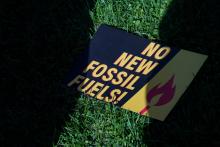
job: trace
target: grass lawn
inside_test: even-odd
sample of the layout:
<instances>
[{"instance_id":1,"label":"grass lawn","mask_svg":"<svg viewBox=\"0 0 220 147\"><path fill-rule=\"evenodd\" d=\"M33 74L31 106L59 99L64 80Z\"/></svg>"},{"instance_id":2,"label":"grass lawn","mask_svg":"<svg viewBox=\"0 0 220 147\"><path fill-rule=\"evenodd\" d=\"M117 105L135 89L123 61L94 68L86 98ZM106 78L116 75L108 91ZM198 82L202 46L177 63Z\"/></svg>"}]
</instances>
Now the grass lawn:
<instances>
[{"instance_id":1,"label":"grass lawn","mask_svg":"<svg viewBox=\"0 0 220 147\"><path fill-rule=\"evenodd\" d=\"M150 119L147 117L141 116L135 113L112 106L103 102L88 98L84 96L81 96L78 101L76 108L70 116L70 121L66 122L66 126L65 126L63 131L59 138L57 145L69 146L82 145L94 145L101 146L105 145L130 146L147 146L143 141L143 131L144 127L150 123ZM130 0L132 1L124 0L97 0L94 7L90 13L94 26L94 30L96 30L100 24L104 23L121 28L127 31L132 32L147 38L154 39L159 39L159 33L158 35L159 25L161 20L166 11L171 0Z\"/></svg>"}]
</instances>

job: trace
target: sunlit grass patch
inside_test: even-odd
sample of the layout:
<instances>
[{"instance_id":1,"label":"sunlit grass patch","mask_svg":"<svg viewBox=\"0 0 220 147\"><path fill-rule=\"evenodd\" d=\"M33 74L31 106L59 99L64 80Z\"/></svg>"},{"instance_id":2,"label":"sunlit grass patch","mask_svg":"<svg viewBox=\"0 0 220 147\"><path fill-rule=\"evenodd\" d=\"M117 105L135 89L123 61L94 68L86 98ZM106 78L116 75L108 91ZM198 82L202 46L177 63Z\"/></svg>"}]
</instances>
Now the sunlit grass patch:
<instances>
[{"instance_id":1,"label":"sunlit grass patch","mask_svg":"<svg viewBox=\"0 0 220 147\"><path fill-rule=\"evenodd\" d=\"M101 146L105 145L126 146L145 146L143 139L143 131L144 127L150 123L150 119L133 112L128 111L100 101L83 96L81 96L78 101L78 103L74 111L70 116L70 120L66 124L62 133L59 138L58 145L68 146L83 145L94 145ZM168 6L171 0L97 0L94 9L90 13L91 17L93 21L95 30L103 23L117 27L123 29L127 31L132 32L151 39L159 39L159 25L162 18L165 13Z\"/></svg>"},{"instance_id":2,"label":"sunlit grass patch","mask_svg":"<svg viewBox=\"0 0 220 147\"><path fill-rule=\"evenodd\" d=\"M132 145L139 145L143 144L142 138L143 132L143 127L149 123L149 119L143 116L137 114L106 103L83 96L80 96L79 100L74 113L70 115L70 121L66 123L66 127L65 125L64 130L59 139L58 145L66 145L64 146L73 145L125 145L123 146Z\"/></svg>"}]
</instances>

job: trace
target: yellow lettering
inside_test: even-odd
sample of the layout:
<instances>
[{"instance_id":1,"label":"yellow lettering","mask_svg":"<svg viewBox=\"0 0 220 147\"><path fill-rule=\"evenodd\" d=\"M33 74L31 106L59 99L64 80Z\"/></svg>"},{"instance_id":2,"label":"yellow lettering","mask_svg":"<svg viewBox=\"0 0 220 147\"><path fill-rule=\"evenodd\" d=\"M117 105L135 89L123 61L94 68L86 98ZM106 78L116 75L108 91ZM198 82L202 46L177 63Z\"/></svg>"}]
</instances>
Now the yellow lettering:
<instances>
[{"instance_id":1,"label":"yellow lettering","mask_svg":"<svg viewBox=\"0 0 220 147\"><path fill-rule=\"evenodd\" d=\"M138 76L137 76L125 87L130 90L134 90L136 88L132 86L137 82L140 77Z\"/></svg>"},{"instance_id":2,"label":"yellow lettering","mask_svg":"<svg viewBox=\"0 0 220 147\"><path fill-rule=\"evenodd\" d=\"M154 42L151 42L142 52L141 54L146 56L150 57L159 49L160 45L161 44L156 44L156 46Z\"/></svg>"},{"instance_id":3,"label":"yellow lettering","mask_svg":"<svg viewBox=\"0 0 220 147\"><path fill-rule=\"evenodd\" d=\"M97 92L105 85L99 82L96 82L93 87L92 87L90 92L89 95L93 97L97 94L93 92Z\"/></svg>"},{"instance_id":4,"label":"yellow lettering","mask_svg":"<svg viewBox=\"0 0 220 147\"><path fill-rule=\"evenodd\" d=\"M86 85L86 84L89 80L89 78L86 78L77 88L78 91L85 92L85 89L82 89L83 86Z\"/></svg>"},{"instance_id":5,"label":"yellow lettering","mask_svg":"<svg viewBox=\"0 0 220 147\"><path fill-rule=\"evenodd\" d=\"M139 72L137 73L142 72L142 74L146 75L156 67L159 63L155 62L154 64L153 61L148 61L145 59L144 58L136 70L136 72Z\"/></svg>"},{"instance_id":6,"label":"yellow lettering","mask_svg":"<svg viewBox=\"0 0 220 147\"><path fill-rule=\"evenodd\" d=\"M127 77L128 74L126 72L122 71L123 72L119 72L117 75L117 79L113 79L112 82L112 84L117 85L122 83L123 82L123 78L121 77Z\"/></svg>"},{"instance_id":7,"label":"yellow lettering","mask_svg":"<svg viewBox=\"0 0 220 147\"><path fill-rule=\"evenodd\" d=\"M126 78L126 79L121 85L121 87L124 87L134 76L132 73L131 76L130 74L128 78Z\"/></svg>"},{"instance_id":8,"label":"yellow lettering","mask_svg":"<svg viewBox=\"0 0 220 147\"><path fill-rule=\"evenodd\" d=\"M115 90L112 90L110 94L111 98L112 99L106 99L107 102L111 102L117 98L117 95L121 94L121 90L117 89L113 89Z\"/></svg>"},{"instance_id":9,"label":"yellow lettering","mask_svg":"<svg viewBox=\"0 0 220 147\"><path fill-rule=\"evenodd\" d=\"M94 65L96 65L96 66L100 64L98 61L92 60L94 61L89 62L91 63L85 68L87 69L84 69L83 73L85 73L89 71L90 70L94 70L95 69Z\"/></svg>"},{"instance_id":10,"label":"yellow lettering","mask_svg":"<svg viewBox=\"0 0 220 147\"><path fill-rule=\"evenodd\" d=\"M170 52L170 48L168 47L163 47L161 48L156 52L155 57L156 59L160 60L166 57Z\"/></svg>"},{"instance_id":11,"label":"yellow lettering","mask_svg":"<svg viewBox=\"0 0 220 147\"><path fill-rule=\"evenodd\" d=\"M96 98L100 100L103 100L105 98L102 96L109 88L109 86L105 86L97 95Z\"/></svg>"},{"instance_id":12,"label":"yellow lettering","mask_svg":"<svg viewBox=\"0 0 220 147\"><path fill-rule=\"evenodd\" d=\"M114 64L119 66L122 67L130 60L133 55L131 54L127 55L129 54L125 52L122 54L121 55L114 63Z\"/></svg>"},{"instance_id":13,"label":"yellow lettering","mask_svg":"<svg viewBox=\"0 0 220 147\"><path fill-rule=\"evenodd\" d=\"M107 65L103 64L100 65L93 71L92 76L95 77L99 77L103 75L106 71L108 69ZM100 70L102 71L99 71ZM98 72L99 72L99 73L98 74Z\"/></svg>"},{"instance_id":14,"label":"yellow lettering","mask_svg":"<svg viewBox=\"0 0 220 147\"><path fill-rule=\"evenodd\" d=\"M85 79L85 77L80 75L79 75L76 77L71 81L67 84L68 86L69 87L73 85L74 84L79 84L81 82L79 81Z\"/></svg>"},{"instance_id":15,"label":"yellow lettering","mask_svg":"<svg viewBox=\"0 0 220 147\"><path fill-rule=\"evenodd\" d=\"M123 92L118 98L114 99L114 104L116 104L123 98L127 95L127 92Z\"/></svg>"},{"instance_id":16,"label":"yellow lettering","mask_svg":"<svg viewBox=\"0 0 220 147\"><path fill-rule=\"evenodd\" d=\"M90 90L88 90L96 82L93 80L85 87L82 89L83 92L87 91L86 94L89 94L91 92L91 89ZM88 91L87 90L88 90Z\"/></svg>"},{"instance_id":17,"label":"yellow lettering","mask_svg":"<svg viewBox=\"0 0 220 147\"><path fill-rule=\"evenodd\" d=\"M112 80L113 76L112 72L113 73L117 74L116 73L119 71L115 68L110 68L107 72L108 77L104 75L103 77L102 75L102 80L104 81L108 81Z\"/></svg>"},{"instance_id":18,"label":"yellow lettering","mask_svg":"<svg viewBox=\"0 0 220 147\"><path fill-rule=\"evenodd\" d=\"M132 57L134 58L127 64L125 68L130 70L134 70L134 67L131 66L136 65L139 63L136 61L140 61L143 59L141 57L135 56L136 57Z\"/></svg>"}]
</instances>

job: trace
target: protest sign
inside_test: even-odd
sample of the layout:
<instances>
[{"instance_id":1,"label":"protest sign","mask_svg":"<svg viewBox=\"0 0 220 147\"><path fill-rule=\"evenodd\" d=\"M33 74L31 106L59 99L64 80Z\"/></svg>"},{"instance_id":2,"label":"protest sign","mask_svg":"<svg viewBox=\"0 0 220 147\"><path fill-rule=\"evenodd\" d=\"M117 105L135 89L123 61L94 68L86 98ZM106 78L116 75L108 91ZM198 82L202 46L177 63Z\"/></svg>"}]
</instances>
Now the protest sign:
<instances>
[{"instance_id":1,"label":"protest sign","mask_svg":"<svg viewBox=\"0 0 220 147\"><path fill-rule=\"evenodd\" d=\"M181 49L173 48L154 42L119 29L114 28L107 25L101 25L90 42L90 46L81 57L77 64L73 67L70 73L66 85L87 95L103 101L111 103L125 109L136 112L142 115L147 115L155 119L164 120L189 85L208 56ZM82 59L86 62L81 62Z\"/></svg>"}]
</instances>

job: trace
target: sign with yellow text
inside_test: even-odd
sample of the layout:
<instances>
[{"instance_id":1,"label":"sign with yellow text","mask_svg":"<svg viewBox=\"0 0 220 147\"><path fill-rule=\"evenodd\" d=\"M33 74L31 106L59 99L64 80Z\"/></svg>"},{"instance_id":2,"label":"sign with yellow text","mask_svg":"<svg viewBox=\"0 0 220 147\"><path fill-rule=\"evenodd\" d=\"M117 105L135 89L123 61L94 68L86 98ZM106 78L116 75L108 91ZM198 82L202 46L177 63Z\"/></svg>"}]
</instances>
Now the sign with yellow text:
<instances>
[{"instance_id":1,"label":"sign with yellow text","mask_svg":"<svg viewBox=\"0 0 220 147\"><path fill-rule=\"evenodd\" d=\"M91 41L89 48L76 58L74 62L75 64L66 81L67 86L83 93L87 95L103 101L111 103L120 107L126 109L136 112L142 115L147 115L155 119L164 120L191 82L198 71L206 59L206 55L196 53L180 49L173 48L150 41L146 39L106 25L101 25Z\"/></svg>"}]
</instances>

